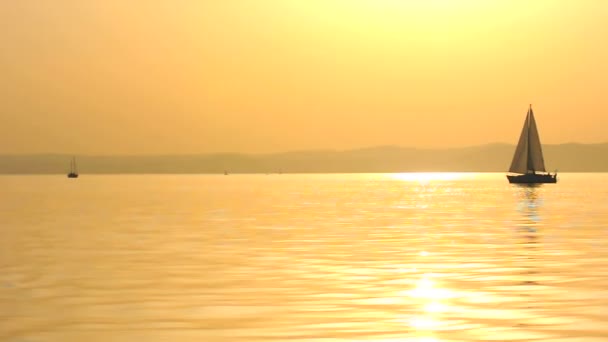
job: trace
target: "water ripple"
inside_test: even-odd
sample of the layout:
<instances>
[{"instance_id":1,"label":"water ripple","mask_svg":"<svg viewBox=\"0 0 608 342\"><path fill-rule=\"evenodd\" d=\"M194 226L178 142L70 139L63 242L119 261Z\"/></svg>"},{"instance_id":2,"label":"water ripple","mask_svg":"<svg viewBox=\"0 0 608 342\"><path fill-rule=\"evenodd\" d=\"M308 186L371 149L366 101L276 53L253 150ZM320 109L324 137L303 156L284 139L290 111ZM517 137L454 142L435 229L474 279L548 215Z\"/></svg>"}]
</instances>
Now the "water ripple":
<instances>
[{"instance_id":1,"label":"water ripple","mask_svg":"<svg viewBox=\"0 0 608 342\"><path fill-rule=\"evenodd\" d=\"M564 175L558 185L529 188L508 185L502 174L377 175L185 176L88 176L68 184L63 177L0 177L5 198L0 207L0 340L13 342L173 340L188 341L472 341L605 341L608 334L605 311L608 303L608 270L605 234L608 221L604 197L608 174Z\"/></svg>"}]
</instances>

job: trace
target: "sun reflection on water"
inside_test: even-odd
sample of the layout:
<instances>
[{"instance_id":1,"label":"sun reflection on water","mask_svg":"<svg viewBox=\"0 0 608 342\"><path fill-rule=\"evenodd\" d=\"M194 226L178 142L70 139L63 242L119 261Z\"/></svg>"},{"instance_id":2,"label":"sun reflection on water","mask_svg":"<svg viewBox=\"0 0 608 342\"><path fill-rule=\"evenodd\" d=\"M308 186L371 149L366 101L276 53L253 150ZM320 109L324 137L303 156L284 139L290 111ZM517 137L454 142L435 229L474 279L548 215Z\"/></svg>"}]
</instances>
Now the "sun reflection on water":
<instances>
[{"instance_id":1,"label":"sun reflection on water","mask_svg":"<svg viewBox=\"0 0 608 342\"><path fill-rule=\"evenodd\" d=\"M458 179L465 178L467 174L463 173L449 172L413 172L409 173L400 173L392 175L395 179L406 181L417 181L422 183L426 183L430 181L437 181L454 180Z\"/></svg>"},{"instance_id":2,"label":"sun reflection on water","mask_svg":"<svg viewBox=\"0 0 608 342\"><path fill-rule=\"evenodd\" d=\"M426 300L431 301L437 301L452 298L453 294L450 290L442 288L437 287L436 282L431 279L432 275L425 274L417 283L417 286L412 290L408 291L408 295L413 298Z\"/></svg>"},{"instance_id":3,"label":"sun reflection on water","mask_svg":"<svg viewBox=\"0 0 608 342\"><path fill-rule=\"evenodd\" d=\"M444 304L438 301L432 301L434 302L430 302L425 305L424 306L424 311L430 313L439 313L444 312L447 310L447 306Z\"/></svg>"},{"instance_id":4,"label":"sun reflection on water","mask_svg":"<svg viewBox=\"0 0 608 342\"><path fill-rule=\"evenodd\" d=\"M418 341L440 341L434 335L436 331L441 330L443 323L440 315L450 310L447 301L455 296L454 292L441 286L433 273L424 273L416 282L414 288L403 293L415 302L420 311L407 319L405 323L411 328L415 330L419 337Z\"/></svg>"}]
</instances>

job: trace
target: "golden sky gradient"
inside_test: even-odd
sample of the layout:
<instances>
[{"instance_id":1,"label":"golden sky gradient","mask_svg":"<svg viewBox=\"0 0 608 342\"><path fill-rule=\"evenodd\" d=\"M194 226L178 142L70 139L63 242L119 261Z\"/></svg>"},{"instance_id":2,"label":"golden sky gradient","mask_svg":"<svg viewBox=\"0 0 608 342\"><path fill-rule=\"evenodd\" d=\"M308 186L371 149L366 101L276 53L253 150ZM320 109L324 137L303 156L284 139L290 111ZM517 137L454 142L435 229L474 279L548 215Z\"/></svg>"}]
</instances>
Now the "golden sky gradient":
<instances>
[{"instance_id":1,"label":"golden sky gradient","mask_svg":"<svg viewBox=\"0 0 608 342\"><path fill-rule=\"evenodd\" d=\"M516 144L529 102L533 104L543 143L606 142L608 122L608 1L574 0L418 0L42 0L0 1L0 153L48 152L122 154L156 153L265 152L323 148L344 149L381 145L445 148L496 142Z\"/></svg>"}]
</instances>

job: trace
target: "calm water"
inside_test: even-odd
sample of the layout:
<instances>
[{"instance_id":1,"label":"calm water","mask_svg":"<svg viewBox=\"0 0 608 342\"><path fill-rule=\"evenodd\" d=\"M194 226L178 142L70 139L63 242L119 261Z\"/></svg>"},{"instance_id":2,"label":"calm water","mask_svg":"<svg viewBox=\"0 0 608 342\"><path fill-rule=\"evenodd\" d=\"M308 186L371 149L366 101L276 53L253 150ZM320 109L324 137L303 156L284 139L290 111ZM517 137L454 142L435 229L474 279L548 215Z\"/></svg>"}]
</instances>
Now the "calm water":
<instances>
[{"instance_id":1,"label":"calm water","mask_svg":"<svg viewBox=\"0 0 608 342\"><path fill-rule=\"evenodd\" d=\"M374 174L366 175L194 175L84 176L76 181L59 176L0 176L0 341L381 341L608 341L608 174L562 174L559 183L531 189L509 185L503 174Z\"/></svg>"}]
</instances>

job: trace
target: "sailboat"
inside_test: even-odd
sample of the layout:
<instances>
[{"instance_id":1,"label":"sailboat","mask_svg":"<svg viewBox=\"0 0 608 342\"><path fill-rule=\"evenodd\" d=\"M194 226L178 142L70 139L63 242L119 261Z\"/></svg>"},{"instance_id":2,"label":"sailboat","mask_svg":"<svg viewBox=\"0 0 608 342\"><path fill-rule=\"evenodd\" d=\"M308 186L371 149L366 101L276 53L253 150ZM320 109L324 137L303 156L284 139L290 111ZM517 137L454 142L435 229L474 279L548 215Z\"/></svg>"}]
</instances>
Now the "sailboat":
<instances>
[{"instance_id":1,"label":"sailboat","mask_svg":"<svg viewBox=\"0 0 608 342\"><path fill-rule=\"evenodd\" d=\"M73 157L71 161L70 167L70 171L67 176L69 178L78 178L79 175L78 175L76 163L75 157Z\"/></svg>"},{"instance_id":2,"label":"sailboat","mask_svg":"<svg viewBox=\"0 0 608 342\"><path fill-rule=\"evenodd\" d=\"M557 183L557 173L552 174L546 172L544 162L541 144L532 108L530 104L520 137L509 171L512 174L506 175L510 183L530 184L545 183Z\"/></svg>"}]
</instances>

